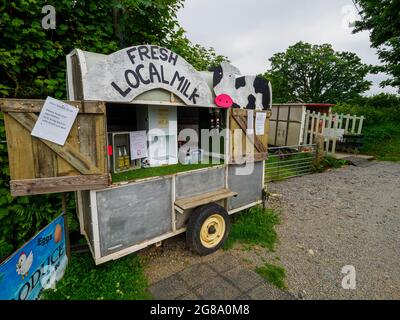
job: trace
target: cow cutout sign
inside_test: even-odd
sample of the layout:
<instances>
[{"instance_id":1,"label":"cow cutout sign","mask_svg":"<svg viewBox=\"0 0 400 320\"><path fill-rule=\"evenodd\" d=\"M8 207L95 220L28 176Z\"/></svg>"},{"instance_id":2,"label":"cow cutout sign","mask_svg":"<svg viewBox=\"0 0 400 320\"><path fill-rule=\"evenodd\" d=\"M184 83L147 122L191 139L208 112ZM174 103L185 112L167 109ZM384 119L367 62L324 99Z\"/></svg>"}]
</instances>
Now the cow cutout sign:
<instances>
[{"instance_id":1,"label":"cow cutout sign","mask_svg":"<svg viewBox=\"0 0 400 320\"><path fill-rule=\"evenodd\" d=\"M232 107L241 108L261 110L267 110L271 109L272 97L272 91L270 82L259 76L242 76L239 69L227 62L223 62L218 66L209 70L213 73L213 86L216 97L214 101L217 106L221 108L228 108Z\"/></svg>"}]
</instances>

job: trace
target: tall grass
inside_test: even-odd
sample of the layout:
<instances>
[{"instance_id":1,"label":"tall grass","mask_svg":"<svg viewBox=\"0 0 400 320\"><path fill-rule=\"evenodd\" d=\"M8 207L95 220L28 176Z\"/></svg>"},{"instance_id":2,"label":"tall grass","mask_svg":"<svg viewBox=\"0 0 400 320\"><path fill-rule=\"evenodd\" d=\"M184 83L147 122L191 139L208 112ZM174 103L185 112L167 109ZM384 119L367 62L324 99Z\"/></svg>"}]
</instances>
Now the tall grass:
<instances>
[{"instance_id":1,"label":"tall grass","mask_svg":"<svg viewBox=\"0 0 400 320\"><path fill-rule=\"evenodd\" d=\"M264 209L260 206L257 206L234 215L236 219L233 224L229 235L224 245L224 249L229 249L233 247L236 242L251 245L259 245L266 248L271 251L274 251L274 248L277 241L277 234L275 230L275 225L279 224L280 220L278 215L273 209Z\"/></svg>"}]
</instances>

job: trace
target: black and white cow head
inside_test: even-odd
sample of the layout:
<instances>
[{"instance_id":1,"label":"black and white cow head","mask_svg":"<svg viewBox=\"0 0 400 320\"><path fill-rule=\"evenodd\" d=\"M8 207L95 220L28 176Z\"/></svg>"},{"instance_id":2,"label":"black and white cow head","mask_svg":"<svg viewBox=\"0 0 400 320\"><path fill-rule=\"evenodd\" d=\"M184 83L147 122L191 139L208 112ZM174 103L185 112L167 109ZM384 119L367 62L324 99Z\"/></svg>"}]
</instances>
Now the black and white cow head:
<instances>
[{"instance_id":1,"label":"black and white cow head","mask_svg":"<svg viewBox=\"0 0 400 320\"><path fill-rule=\"evenodd\" d=\"M240 70L227 62L222 62L222 64L209 70L213 73L213 84L215 95L216 95L215 102L219 107L224 108L234 107L263 110L270 109L272 101L272 91L270 82L259 76L241 76Z\"/></svg>"}]
</instances>

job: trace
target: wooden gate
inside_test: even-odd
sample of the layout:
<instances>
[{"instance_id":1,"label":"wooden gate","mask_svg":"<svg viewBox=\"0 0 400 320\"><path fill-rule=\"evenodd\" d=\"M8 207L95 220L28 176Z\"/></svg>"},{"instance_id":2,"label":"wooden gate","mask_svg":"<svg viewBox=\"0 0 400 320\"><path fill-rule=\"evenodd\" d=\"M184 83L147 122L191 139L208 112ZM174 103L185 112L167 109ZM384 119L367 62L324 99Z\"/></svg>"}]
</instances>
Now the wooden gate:
<instances>
[{"instance_id":1,"label":"wooden gate","mask_svg":"<svg viewBox=\"0 0 400 320\"><path fill-rule=\"evenodd\" d=\"M65 102L79 108L79 112L64 146L31 136L31 132L37 120L45 100L7 99L0 99L0 108L4 113L10 173L11 179L10 183L11 195L16 196L94 189L105 187L109 184L107 161L105 104L101 102L87 102L67 101Z\"/></svg>"},{"instance_id":2,"label":"wooden gate","mask_svg":"<svg viewBox=\"0 0 400 320\"><path fill-rule=\"evenodd\" d=\"M256 135L255 128L252 134L247 130L248 118L248 110L244 109L237 109L235 108L230 110L229 122L230 134L230 163L235 164L239 164L247 162L260 161L267 159L268 153L268 139L270 111L253 110L253 123L254 124L256 113L261 112L266 113L266 117L263 135Z\"/></svg>"}]
</instances>

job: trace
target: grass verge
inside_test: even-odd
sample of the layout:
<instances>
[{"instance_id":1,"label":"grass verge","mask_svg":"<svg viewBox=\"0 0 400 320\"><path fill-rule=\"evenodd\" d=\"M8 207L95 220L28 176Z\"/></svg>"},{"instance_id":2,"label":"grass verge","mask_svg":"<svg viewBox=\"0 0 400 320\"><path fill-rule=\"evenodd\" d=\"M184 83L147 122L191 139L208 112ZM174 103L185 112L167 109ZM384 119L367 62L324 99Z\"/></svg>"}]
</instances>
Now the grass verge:
<instances>
[{"instance_id":1,"label":"grass verge","mask_svg":"<svg viewBox=\"0 0 400 320\"><path fill-rule=\"evenodd\" d=\"M287 290L287 285L286 287L285 278L286 274L284 268L267 263L265 265L256 269L256 272L259 274L270 283L283 290Z\"/></svg>"},{"instance_id":2,"label":"grass verge","mask_svg":"<svg viewBox=\"0 0 400 320\"><path fill-rule=\"evenodd\" d=\"M247 245L259 245L272 251L274 251L275 244L277 241L277 234L274 228L280 222L278 213L271 209L264 209L260 206L256 206L235 215L235 221L232 225L230 233L223 247L226 250L232 248L237 241Z\"/></svg>"},{"instance_id":3,"label":"grass verge","mask_svg":"<svg viewBox=\"0 0 400 320\"><path fill-rule=\"evenodd\" d=\"M151 295L147 292L148 282L145 276L138 256L132 255L97 266L94 263L93 259L89 253L85 254L73 254L64 276L62 280L56 284L56 290L45 290L40 299L51 300L138 300L151 299Z\"/></svg>"},{"instance_id":4,"label":"grass verge","mask_svg":"<svg viewBox=\"0 0 400 320\"><path fill-rule=\"evenodd\" d=\"M161 176L173 174L175 173L211 167L219 164L204 164L198 163L200 164L189 164L187 165L183 164L169 165L157 167L148 168L144 168L118 173L112 173L112 182L115 183L123 181L129 181L157 176Z\"/></svg>"}]
</instances>

